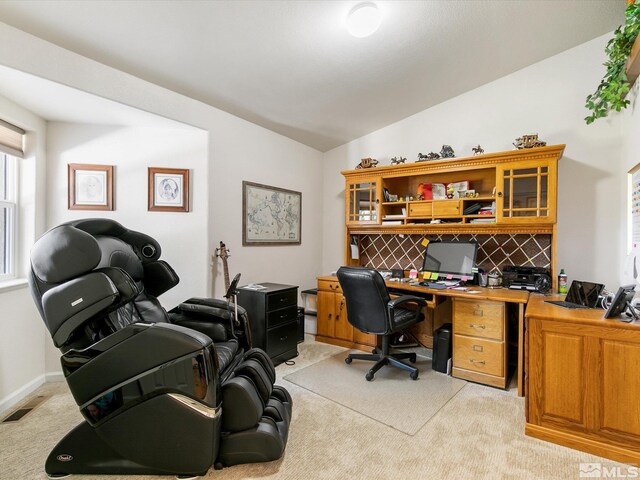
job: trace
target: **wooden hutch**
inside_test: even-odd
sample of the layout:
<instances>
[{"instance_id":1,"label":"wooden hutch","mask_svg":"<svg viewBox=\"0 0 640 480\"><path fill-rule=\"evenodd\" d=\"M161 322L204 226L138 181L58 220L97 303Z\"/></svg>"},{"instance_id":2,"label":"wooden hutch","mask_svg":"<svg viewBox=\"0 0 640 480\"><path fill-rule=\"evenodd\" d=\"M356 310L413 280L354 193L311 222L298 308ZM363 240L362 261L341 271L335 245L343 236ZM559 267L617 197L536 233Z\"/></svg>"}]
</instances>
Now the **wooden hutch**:
<instances>
[{"instance_id":1,"label":"wooden hutch","mask_svg":"<svg viewBox=\"0 0 640 480\"><path fill-rule=\"evenodd\" d=\"M498 270L506 264L545 266L555 280L557 176L558 161L562 156L565 146L557 145L465 157L344 171L345 183L345 211L344 264L383 270L421 268L424 239L473 239L481 243L482 259L477 260L487 271ZM319 277L318 282L318 340L351 348L368 349L376 343L375 337L354 330L348 322L343 296L336 277ZM417 193L419 184L446 184L469 181L469 190L476 191L473 197L419 200ZM423 344L432 346L432 328L451 316L451 301L442 296L434 296L418 336ZM483 213L469 213L469 207L479 205ZM530 242L526 248L517 242ZM504 254L508 246L513 253ZM398 200L388 201L390 195Z\"/></svg>"}]
</instances>

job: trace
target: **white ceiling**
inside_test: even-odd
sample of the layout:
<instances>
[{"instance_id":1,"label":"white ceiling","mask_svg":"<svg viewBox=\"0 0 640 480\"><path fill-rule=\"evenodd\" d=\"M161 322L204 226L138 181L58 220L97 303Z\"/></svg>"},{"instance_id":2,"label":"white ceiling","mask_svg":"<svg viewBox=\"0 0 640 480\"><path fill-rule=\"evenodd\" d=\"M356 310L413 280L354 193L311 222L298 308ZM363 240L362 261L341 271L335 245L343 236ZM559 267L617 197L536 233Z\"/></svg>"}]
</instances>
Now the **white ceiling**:
<instances>
[{"instance_id":1,"label":"white ceiling","mask_svg":"<svg viewBox=\"0 0 640 480\"><path fill-rule=\"evenodd\" d=\"M313 147L323 152L612 30L624 21L625 0L579 0L376 1L383 13L382 27L371 37L359 39L350 36L344 27L345 14L359 1L230 0L206 1L134 1L0 0L1 21L70 50L234 114ZM45 118L57 120L55 112L47 111Z\"/></svg>"}]
</instances>

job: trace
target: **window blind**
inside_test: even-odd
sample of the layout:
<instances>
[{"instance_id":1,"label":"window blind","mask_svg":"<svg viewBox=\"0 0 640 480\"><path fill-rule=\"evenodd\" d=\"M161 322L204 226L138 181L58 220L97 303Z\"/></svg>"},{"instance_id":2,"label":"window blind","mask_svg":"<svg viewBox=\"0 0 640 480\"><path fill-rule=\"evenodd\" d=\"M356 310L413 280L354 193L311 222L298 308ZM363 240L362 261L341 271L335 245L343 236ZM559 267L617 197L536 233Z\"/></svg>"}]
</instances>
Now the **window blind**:
<instances>
[{"instance_id":1,"label":"window blind","mask_svg":"<svg viewBox=\"0 0 640 480\"><path fill-rule=\"evenodd\" d=\"M21 158L24 158L24 152L23 143L25 132L24 130L0 119L0 151L13 156Z\"/></svg>"}]
</instances>

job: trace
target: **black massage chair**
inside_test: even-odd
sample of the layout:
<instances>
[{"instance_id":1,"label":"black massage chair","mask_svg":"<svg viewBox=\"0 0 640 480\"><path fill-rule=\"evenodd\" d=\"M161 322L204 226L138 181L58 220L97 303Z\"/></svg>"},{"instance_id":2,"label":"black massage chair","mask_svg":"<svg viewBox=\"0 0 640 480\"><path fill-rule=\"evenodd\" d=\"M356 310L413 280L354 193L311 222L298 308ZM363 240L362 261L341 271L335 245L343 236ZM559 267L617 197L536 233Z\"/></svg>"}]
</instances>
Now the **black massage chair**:
<instances>
[{"instance_id":1,"label":"black massage chair","mask_svg":"<svg viewBox=\"0 0 640 480\"><path fill-rule=\"evenodd\" d=\"M85 420L62 439L49 455L45 468L48 475L54 477L75 473L96 474L171 474L181 476L204 475L213 464L216 469L237 464L270 461L280 458L284 453L291 417L292 401L288 391L274 383L276 377L273 364L264 351L251 348L250 331L245 311L239 306L237 316L224 300L191 298L169 312L165 311L156 298L179 283L178 276L166 262L159 260L161 248L152 237L125 228L117 222L106 219L86 219L63 224L48 231L32 246L30 281L32 295L56 346L62 351L61 363L67 382Z\"/></svg>"}]
</instances>

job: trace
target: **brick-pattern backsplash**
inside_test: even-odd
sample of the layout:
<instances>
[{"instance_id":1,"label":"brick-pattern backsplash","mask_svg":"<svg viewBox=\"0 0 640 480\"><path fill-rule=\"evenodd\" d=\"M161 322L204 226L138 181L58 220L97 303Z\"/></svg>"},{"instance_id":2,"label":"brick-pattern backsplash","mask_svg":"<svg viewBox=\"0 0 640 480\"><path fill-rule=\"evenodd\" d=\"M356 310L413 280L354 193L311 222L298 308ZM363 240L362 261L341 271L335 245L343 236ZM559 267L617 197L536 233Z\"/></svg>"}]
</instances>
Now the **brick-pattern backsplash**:
<instances>
[{"instance_id":1,"label":"brick-pattern backsplash","mask_svg":"<svg viewBox=\"0 0 640 480\"><path fill-rule=\"evenodd\" d=\"M478 245L476 264L488 272L502 270L505 265L531 266L542 267L550 269L551 261L551 235L539 234L459 234L425 235L414 234L401 236L392 234L369 234L360 236L360 262L362 266L381 270L400 269L408 270L412 268L421 269L423 261L423 255L425 248L421 244L426 237L431 241L476 241Z\"/></svg>"}]
</instances>

